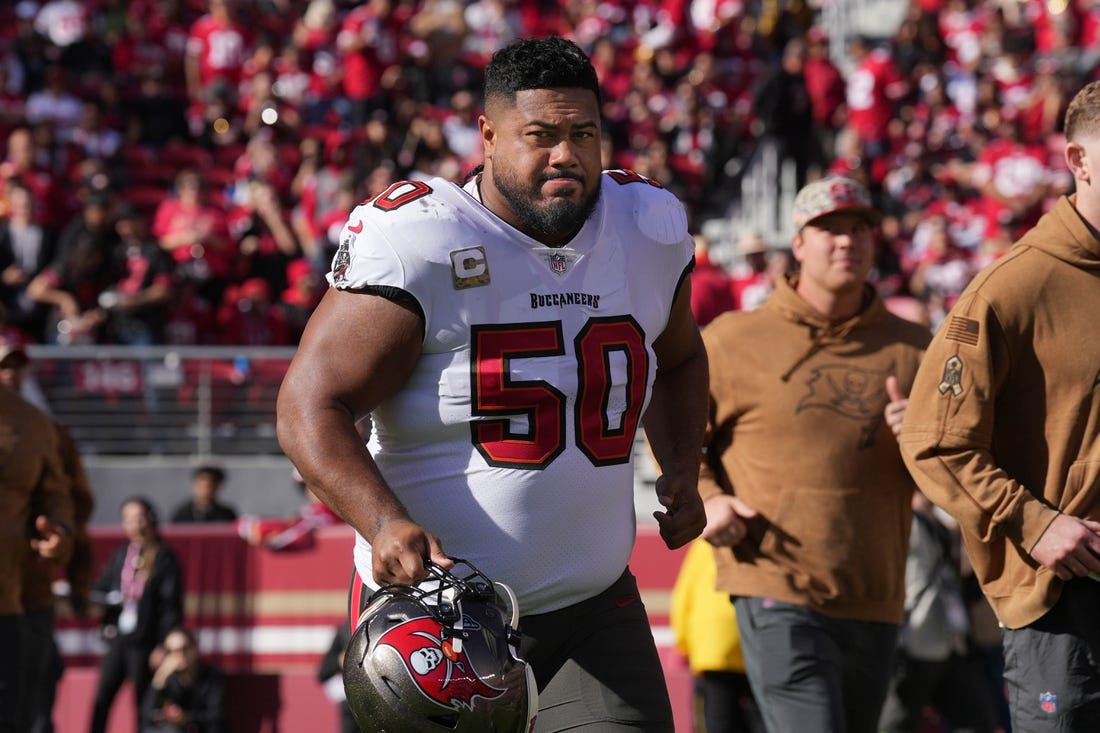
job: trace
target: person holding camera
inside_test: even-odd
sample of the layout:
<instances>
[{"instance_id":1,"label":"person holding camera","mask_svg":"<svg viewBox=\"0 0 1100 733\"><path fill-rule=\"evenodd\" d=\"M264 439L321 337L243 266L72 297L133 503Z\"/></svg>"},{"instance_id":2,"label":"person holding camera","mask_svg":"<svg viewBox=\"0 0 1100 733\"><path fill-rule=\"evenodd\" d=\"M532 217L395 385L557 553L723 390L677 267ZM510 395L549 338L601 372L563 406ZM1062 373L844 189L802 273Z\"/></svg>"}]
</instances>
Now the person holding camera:
<instances>
[{"instance_id":1,"label":"person holding camera","mask_svg":"<svg viewBox=\"0 0 1100 733\"><path fill-rule=\"evenodd\" d=\"M178 627L171 630L151 656L151 665L154 669L150 684L141 702L142 733L224 733L226 729L225 710L226 690L224 673L202 659L194 636L186 628Z\"/></svg>"}]
</instances>

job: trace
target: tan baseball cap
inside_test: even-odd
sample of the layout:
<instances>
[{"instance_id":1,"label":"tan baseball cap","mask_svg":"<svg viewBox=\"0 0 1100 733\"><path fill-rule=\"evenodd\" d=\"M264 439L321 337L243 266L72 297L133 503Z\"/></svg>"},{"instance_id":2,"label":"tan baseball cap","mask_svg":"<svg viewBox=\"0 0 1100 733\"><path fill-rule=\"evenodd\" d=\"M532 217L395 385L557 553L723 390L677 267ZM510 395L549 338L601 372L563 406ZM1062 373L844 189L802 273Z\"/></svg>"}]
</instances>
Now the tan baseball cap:
<instances>
[{"instance_id":1,"label":"tan baseball cap","mask_svg":"<svg viewBox=\"0 0 1100 733\"><path fill-rule=\"evenodd\" d=\"M839 211L848 211L861 215L872 225L877 225L881 220L881 215L873 206L869 192L863 185L851 178L832 176L805 185L797 194L793 206L793 222L798 230L815 219Z\"/></svg>"},{"instance_id":2,"label":"tan baseball cap","mask_svg":"<svg viewBox=\"0 0 1100 733\"><path fill-rule=\"evenodd\" d=\"M738 254L745 256L753 254L766 253L768 249L767 243L763 235L759 230L753 229L747 229L741 233L737 243L737 248Z\"/></svg>"}]
</instances>

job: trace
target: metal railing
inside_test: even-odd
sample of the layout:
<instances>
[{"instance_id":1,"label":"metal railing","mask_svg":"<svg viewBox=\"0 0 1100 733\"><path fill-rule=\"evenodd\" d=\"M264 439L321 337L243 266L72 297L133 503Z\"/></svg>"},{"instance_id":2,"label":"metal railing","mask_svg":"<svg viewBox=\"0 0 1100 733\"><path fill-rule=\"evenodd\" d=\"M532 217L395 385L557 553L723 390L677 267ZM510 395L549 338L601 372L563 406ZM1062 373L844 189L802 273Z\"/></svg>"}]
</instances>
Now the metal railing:
<instances>
[{"instance_id":1,"label":"metal railing","mask_svg":"<svg viewBox=\"0 0 1100 733\"><path fill-rule=\"evenodd\" d=\"M277 393L294 348L69 346L36 346L27 348L32 361L31 392L37 390L54 419L68 428L84 454L192 456L281 454L275 435L275 404Z\"/></svg>"}]
</instances>

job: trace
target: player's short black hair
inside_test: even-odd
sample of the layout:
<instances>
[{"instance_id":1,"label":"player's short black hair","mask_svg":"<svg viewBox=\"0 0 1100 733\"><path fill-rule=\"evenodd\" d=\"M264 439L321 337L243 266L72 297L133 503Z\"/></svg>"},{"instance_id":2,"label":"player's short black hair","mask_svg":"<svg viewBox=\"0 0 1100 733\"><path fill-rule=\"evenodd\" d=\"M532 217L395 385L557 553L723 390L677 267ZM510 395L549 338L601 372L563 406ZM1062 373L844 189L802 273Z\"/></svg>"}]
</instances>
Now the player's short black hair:
<instances>
[{"instance_id":1,"label":"player's short black hair","mask_svg":"<svg viewBox=\"0 0 1100 733\"><path fill-rule=\"evenodd\" d=\"M579 46L572 41L556 36L522 39L496 51L486 67L484 93L486 100L497 98L513 101L517 92L525 90L559 88L581 88L593 91L599 104L600 90L597 74L589 58Z\"/></svg>"}]
</instances>

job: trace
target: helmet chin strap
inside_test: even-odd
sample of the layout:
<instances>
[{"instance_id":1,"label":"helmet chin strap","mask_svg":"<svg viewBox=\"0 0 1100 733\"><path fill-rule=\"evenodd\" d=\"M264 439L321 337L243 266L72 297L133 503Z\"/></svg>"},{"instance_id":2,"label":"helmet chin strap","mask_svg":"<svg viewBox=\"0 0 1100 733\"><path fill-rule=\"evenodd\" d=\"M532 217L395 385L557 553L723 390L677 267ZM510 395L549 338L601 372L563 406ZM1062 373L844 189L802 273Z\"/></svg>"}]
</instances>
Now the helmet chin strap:
<instances>
[{"instance_id":1,"label":"helmet chin strap","mask_svg":"<svg viewBox=\"0 0 1100 733\"><path fill-rule=\"evenodd\" d=\"M515 593L509 586L502 582L494 582L494 585L501 589L508 599L511 615L510 626L514 629L518 628L519 616L519 611L517 599Z\"/></svg>"},{"instance_id":2,"label":"helmet chin strap","mask_svg":"<svg viewBox=\"0 0 1100 733\"><path fill-rule=\"evenodd\" d=\"M494 581L494 586L501 590L508 599L511 616L509 627L509 639L510 643L516 637L515 633L519 627L519 613L518 602L515 593L509 586L502 582ZM518 649L515 648L514 644L509 643L513 656L518 656Z\"/></svg>"},{"instance_id":3,"label":"helmet chin strap","mask_svg":"<svg viewBox=\"0 0 1100 733\"><path fill-rule=\"evenodd\" d=\"M513 590L507 584L497 581L492 582L508 599L511 615L507 631L508 645L513 657L521 661L517 647L520 636L517 632L519 628L519 610L517 598ZM538 688L533 669L529 664L523 663L527 694L527 705L525 730L531 730L536 719L539 707L538 698Z\"/></svg>"},{"instance_id":4,"label":"helmet chin strap","mask_svg":"<svg viewBox=\"0 0 1100 733\"><path fill-rule=\"evenodd\" d=\"M461 596L453 586L444 591L445 595L448 596L448 600L455 608L457 619L452 626L453 633L451 637L451 646L455 654L461 654L464 635L464 617Z\"/></svg>"}]
</instances>

